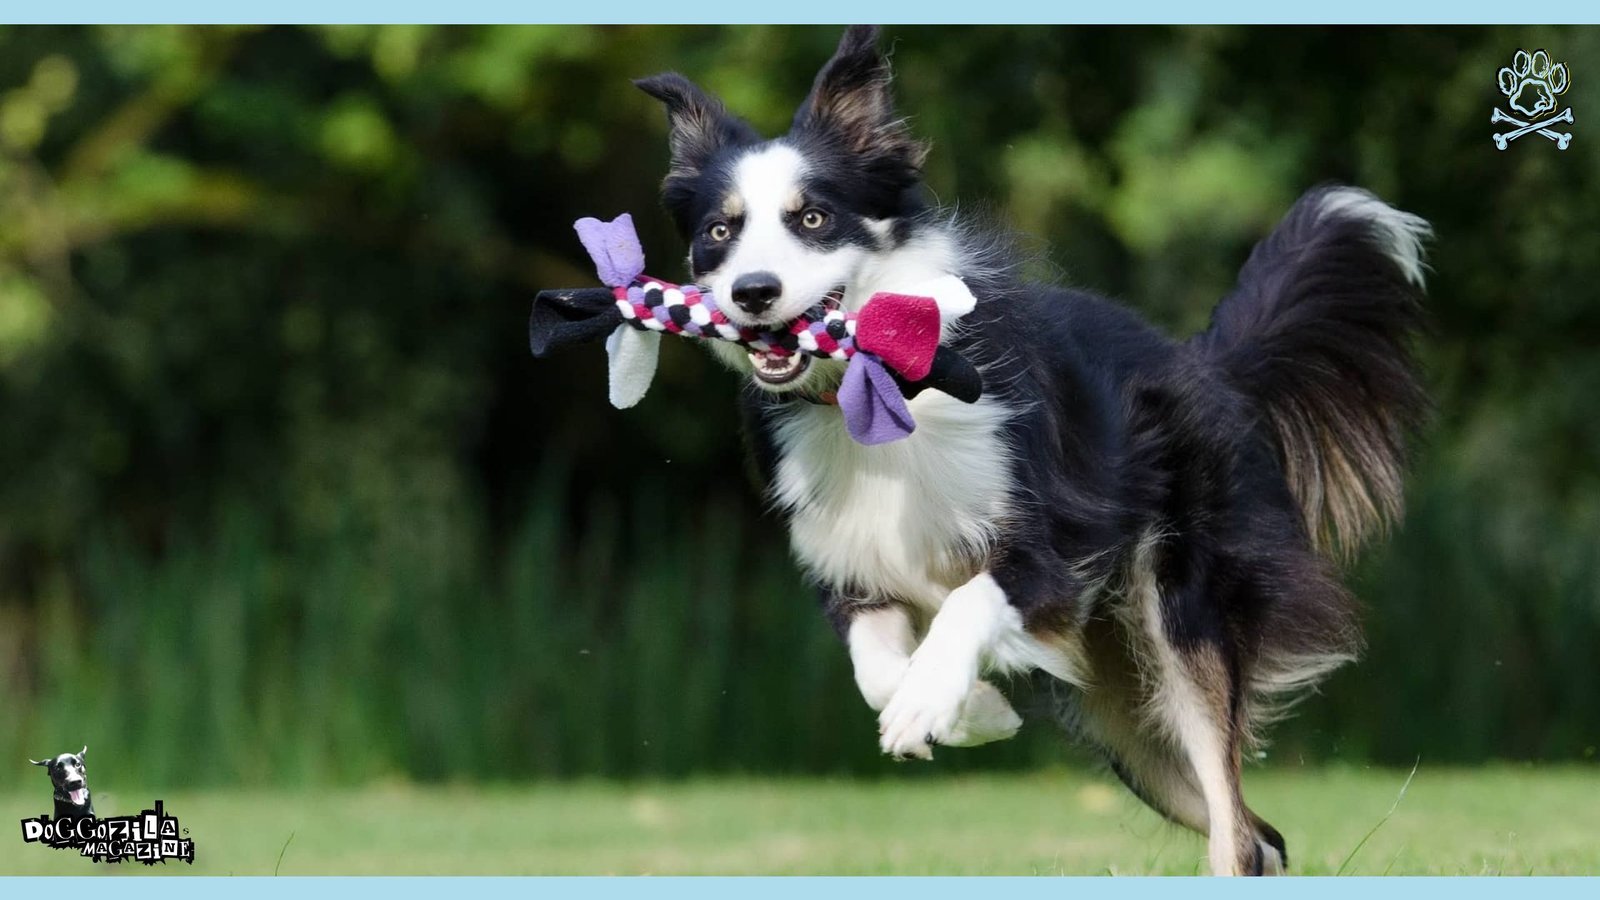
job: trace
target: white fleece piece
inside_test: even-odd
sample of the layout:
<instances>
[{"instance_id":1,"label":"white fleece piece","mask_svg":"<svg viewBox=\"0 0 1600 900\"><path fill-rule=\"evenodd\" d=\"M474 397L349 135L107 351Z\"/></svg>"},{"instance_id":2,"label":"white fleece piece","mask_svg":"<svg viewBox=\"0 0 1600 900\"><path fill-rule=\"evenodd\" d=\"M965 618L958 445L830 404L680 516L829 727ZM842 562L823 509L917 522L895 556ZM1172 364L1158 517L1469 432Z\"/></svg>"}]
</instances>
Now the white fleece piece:
<instances>
[{"instance_id":1,"label":"white fleece piece","mask_svg":"<svg viewBox=\"0 0 1600 900\"><path fill-rule=\"evenodd\" d=\"M625 409L634 406L644 397L649 388L658 365L660 333L643 331L625 323L618 326L606 340L605 344L609 359L609 399L614 408Z\"/></svg>"},{"instance_id":2,"label":"white fleece piece","mask_svg":"<svg viewBox=\"0 0 1600 900\"><path fill-rule=\"evenodd\" d=\"M969 313L975 308L976 299L962 280L957 276L948 274L916 283L899 292L914 296L933 297L944 321L951 322Z\"/></svg>"}]
</instances>

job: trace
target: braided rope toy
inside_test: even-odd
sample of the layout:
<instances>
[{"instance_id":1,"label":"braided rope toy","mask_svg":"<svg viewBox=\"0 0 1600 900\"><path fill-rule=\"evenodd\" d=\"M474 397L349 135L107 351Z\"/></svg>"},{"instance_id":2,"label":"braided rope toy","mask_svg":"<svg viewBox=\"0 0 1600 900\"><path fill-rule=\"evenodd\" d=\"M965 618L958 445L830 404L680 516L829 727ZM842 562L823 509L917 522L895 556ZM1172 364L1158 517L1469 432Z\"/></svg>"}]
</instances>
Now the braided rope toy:
<instances>
[{"instance_id":1,"label":"braided rope toy","mask_svg":"<svg viewBox=\"0 0 1600 900\"><path fill-rule=\"evenodd\" d=\"M916 428L906 401L925 388L935 388L971 404L982 395L982 378L970 361L940 344L941 312L935 297L885 292L875 293L859 311L839 310L819 302L786 326L765 331L731 322L705 286L676 284L644 275L644 254L628 213L608 222L586 217L574 225L606 288L549 290L537 294L530 319L530 346L534 356L543 358L553 347L605 338L609 357L610 401L618 408L628 408L644 397L656 369L660 333L726 341L780 359L799 353L848 363L836 397L851 437L863 444L882 444L905 437ZM942 281L970 303L972 295L952 276Z\"/></svg>"}]
</instances>

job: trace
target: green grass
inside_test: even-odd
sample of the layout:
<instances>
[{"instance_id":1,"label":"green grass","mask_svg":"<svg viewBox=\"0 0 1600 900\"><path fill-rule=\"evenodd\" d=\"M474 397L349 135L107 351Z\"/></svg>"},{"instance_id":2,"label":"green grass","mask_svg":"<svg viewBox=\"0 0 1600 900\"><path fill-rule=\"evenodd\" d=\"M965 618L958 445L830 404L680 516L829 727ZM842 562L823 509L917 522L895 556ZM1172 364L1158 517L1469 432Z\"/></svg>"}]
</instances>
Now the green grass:
<instances>
[{"instance_id":1,"label":"green grass","mask_svg":"<svg viewBox=\"0 0 1600 900\"><path fill-rule=\"evenodd\" d=\"M300 793L257 791L162 792L168 811L177 814L198 845L194 868L173 863L154 871L203 874L447 874L1195 874L1205 853L1200 839L1159 820L1101 774L1053 771L1026 775L898 778L874 781L730 779L671 784L580 783L495 788L394 786ZM1592 768L1492 768L1431 771L1424 765L1390 819L1405 770L1270 770L1249 773L1249 791L1254 807L1285 832L1297 873L1476 875L1480 874L1600 874L1600 773ZM0 844L0 875L145 871L143 867L93 865L68 853L22 844L14 834ZM44 791L0 797L0 817L10 822L41 812ZM96 794L102 813L136 811L156 796L128 792Z\"/></svg>"}]
</instances>

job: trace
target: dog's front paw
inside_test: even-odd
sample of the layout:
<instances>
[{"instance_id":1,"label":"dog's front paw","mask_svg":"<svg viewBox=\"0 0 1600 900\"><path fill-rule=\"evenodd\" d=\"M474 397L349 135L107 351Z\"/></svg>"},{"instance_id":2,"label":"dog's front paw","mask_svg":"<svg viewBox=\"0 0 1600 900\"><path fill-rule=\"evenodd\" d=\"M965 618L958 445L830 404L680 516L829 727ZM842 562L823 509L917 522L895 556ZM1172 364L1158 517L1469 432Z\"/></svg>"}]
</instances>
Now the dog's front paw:
<instances>
[{"instance_id":1,"label":"dog's front paw","mask_svg":"<svg viewBox=\"0 0 1600 900\"><path fill-rule=\"evenodd\" d=\"M989 682L980 680L974 684L964 701L961 714L945 743L951 746L970 747L1007 739L1015 735L1022 725L1022 720L1002 693Z\"/></svg>"},{"instance_id":2,"label":"dog's front paw","mask_svg":"<svg viewBox=\"0 0 1600 900\"><path fill-rule=\"evenodd\" d=\"M862 660L855 665L855 678L860 691L870 708L876 712L880 712L887 708L903 681L909 668L909 659L902 657L898 659Z\"/></svg>"},{"instance_id":3,"label":"dog's front paw","mask_svg":"<svg viewBox=\"0 0 1600 900\"><path fill-rule=\"evenodd\" d=\"M962 713L963 703L976 680L975 674L964 672L952 667L929 664L926 659L914 657L898 689L879 717L881 747L884 753L899 758L932 759L931 744L949 742Z\"/></svg>"}]
</instances>

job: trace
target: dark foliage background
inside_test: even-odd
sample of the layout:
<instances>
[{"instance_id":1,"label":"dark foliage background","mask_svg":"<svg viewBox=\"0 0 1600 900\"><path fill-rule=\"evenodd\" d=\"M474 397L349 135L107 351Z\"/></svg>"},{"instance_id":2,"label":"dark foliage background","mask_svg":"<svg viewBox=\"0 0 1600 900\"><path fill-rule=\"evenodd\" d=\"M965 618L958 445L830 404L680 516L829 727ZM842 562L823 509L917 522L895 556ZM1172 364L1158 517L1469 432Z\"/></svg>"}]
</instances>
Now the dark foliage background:
<instances>
[{"instance_id":1,"label":"dark foliage background","mask_svg":"<svg viewBox=\"0 0 1600 900\"><path fill-rule=\"evenodd\" d=\"M781 531L745 480L731 402L734 380L692 347L670 342L651 398L628 413L607 407L600 350L535 363L526 352L524 318L534 289L590 282L569 224L576 216L634 210L659 273L681 275L681 248L653 199L666 160L663 116L627 79L671 67L690 73L769 133L781 130L838 35L833 28L386 28L12 28L0 31L0 728L0 758L18 760L84 744L124 781L309 782L397 777L668 775L710 771L886 771L841 651L788 563ZM1371 651L1279 731L1272 762L1590 758L1600 740L1600 415L1600 134L1587 127L1600 108L1600 29L892 28L903 108L935 146L928 178L939 198L987 208L1036 238L1041 269L1117 296L1181 334L1197 330L1253 243L1302 189L1329 179L1359 183L1434 221L1433 335L1424 350L1439 413L1410 485L1408 523L1351 573L1370 609ZM1489 141L1497 71L1517 48L1546 47L1571 67L1576 140L1565 153L1532 136L1499 153ZM1065 753L1042 726L1001 747L941 753L936 769L1038 763Z\"/></svg>"}]
</instances>

